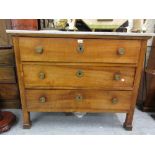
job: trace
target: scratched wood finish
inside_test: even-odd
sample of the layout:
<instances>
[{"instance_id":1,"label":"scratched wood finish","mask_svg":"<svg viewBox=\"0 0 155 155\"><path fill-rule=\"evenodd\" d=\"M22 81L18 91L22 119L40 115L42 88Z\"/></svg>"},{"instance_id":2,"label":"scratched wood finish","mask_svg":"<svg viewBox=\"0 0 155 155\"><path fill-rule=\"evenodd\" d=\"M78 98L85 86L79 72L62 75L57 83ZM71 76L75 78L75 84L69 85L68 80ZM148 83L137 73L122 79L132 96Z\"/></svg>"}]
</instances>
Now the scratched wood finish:
<instances>
[{"instance_id":1,"label":"scratched wood finish","mask_svg":"<svg viewBox=\"0 0 155 155\"><path fill-rule=\"evenodd\" d=\"M98 35L94 36L88 35L78 35L34 34L28 33L30 34L13 34L13 38L15 53L18 77L23 113L23 124L25 129L31 127L30 114L31 111L50 112L72 112L76 111L83 112L126 112L126 118L124 124L125 129L130 130L132 129L132 123L141 74L146 48L146 40L150 37L146 36L142 37L122 36L110 36ZM77 53L76 49L78 40L82 38L83 39L84 51L83 53ZM117 48L125 48L125 54L121 56L117 56ZM114 73L121 73L121 81L114 81ZM35 48L39 46L43 47L43 54L36 54ZM80 69L85 73L80 78L76 76L76 71ZM45 72L45 78L41 80L38 76L40 72ZM83 100L77 103L76 95L81 95ZM117 98L118 100L117 104L112 104L112 98Z\"/></svg>"},{"instance_id":2,"label":"scratched wood finish","mask_svg":"<svg viewBox=\"0 0 155 155\"><path fill-rule=\"evenodd\" d=\"M25 88L44 87L67 88L91 88L112 89L123 89L121 90L128 89L132 89L133 84L134 80L135 68L124 67L101 67L82 65L72 66L69 64L65 64L67 65L60 66L60 65L56 66L52 65L23 65L23 69L25 82ZM117 73L121 76L121 79L117 81L114 78ZM80 71L78 70L82 71L83 76L79 78L76 74ZM45 75L45 79L40 79L40 73L44 73Z\"/></svg>"},{"instance_id":3,"label":"scratched wood finish","mask_svg":"<svg viewBox=\"0 0 155 155\"><path fill-rule=\"evenodd\" d=\"M19 38L19 48L21 52L21 60L24 61L42 61L47 62L45 61L54 62L96 62L117 63L137 63L138 61L138 57L140 50L140 45L141 45L139 40L115 40L93 39L83 39L83 43L84 51L81 53L77 52L78 43L77 39L55 38L26 38L23 37ZM118 48L124 48L125 50L125 54L120 56L118 53ZM36 51L37 46L38 47L42 47L43 49L43 53L39 55Z\"/></svg>"},{"instance_id":4,"label":"scratched wood finish","mask_svg":"<svg viewBox=\"0 0 155 155\"><path fill-rule=\"evenodd\" d=\"M6 66L2 67L1 65L0 67L0 74L1 72L0 77L0 83L15 83L16 82L15 75L14 67Z\"/></svg>"},{"instance_id":5,"label":"scratched wood finish","mask_svg":"<svg viewBox=\"0 0 155 155\"><path fill-rule=\"evenodd\" d=\"M130 91L113 91L93 90L27 90L26 93L27 108L31 111L36 110L49 111L47 110L54 111L60 111L67 110L75 112L76 111L84 111L85 109L86 113L88 109L96 111L108 110L124 110L128 111L130 107L130 101L132 97L132 92ZM46 101L43 103L40 102L40 97L45 97ZM112 103L112 98L116 98L118 99L118 103ZM76 97L80 95L83 98L79 101L77 101Z\"/></svg>"}]
</instances>

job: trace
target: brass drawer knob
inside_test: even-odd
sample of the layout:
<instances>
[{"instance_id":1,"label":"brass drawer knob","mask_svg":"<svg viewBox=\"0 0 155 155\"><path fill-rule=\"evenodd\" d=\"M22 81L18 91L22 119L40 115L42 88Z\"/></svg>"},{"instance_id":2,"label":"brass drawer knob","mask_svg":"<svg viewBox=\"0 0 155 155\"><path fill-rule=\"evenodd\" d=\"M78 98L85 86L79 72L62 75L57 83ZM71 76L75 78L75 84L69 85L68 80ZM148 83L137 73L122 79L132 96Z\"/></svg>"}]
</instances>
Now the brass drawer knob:
<instances>
[{"instance_id":1,"label":"brass drawer knob","mask_svg":"<svg viewBox=\"0 0 155 155\"><path fill-rule=\"evenodd\" d=\"M119 48L118 51L118 55L124 55L125 53L125 49L123 48Z\"/></svg>"},{"instance_id":2,"label":"brass drawer knob","mask_svg":"<svg viewBox=\"0 0 155 155\"><path fill-rule=\"evenodd\" d=\"M118 98L112 98L111 102L114 104L117 104L119 102Z\"/></svg>"},{"instance_id":3,"label":"brass drawer knob","mask_svg":"<svg viewBox=\"0 0 155 155\"><path fill-rule=\"evenodd\" d=\"M39 98L39 102L41 103L45 103L46 101L46 97L43 96Z\"/></svg>"},{"instance_id":4,"label":"brass drawer knob","mask_svg":"<svg viewBox=\"0 0 155 155\"><path fill-rule=\"evenodd\" d=\"M40 72L39 74L39 78L42 80L45 79L45 73L44 72Z\"/></svg>"},{"instance_id":5,"label":"brass drawer knob","mask_svg":"<svg viewBox=\"0 0 155 155\"><path fill-rule=\"evenodd\" d=\"M76 102L81 102L83 100L83 96L80 94L76 95L75 98Z\"/></svg>"},{"instance_id":6,"label":"brass drawer knob","mask_svg":"<svg viewBox=\"0 0 155 155\"><path fill-rule=\"evenodd\" d=\"M83 53L84 51L84 47L82 43L79 43L77 47L77 52L79 53Z\"/></svg>"},{"instance_id":7,"label":"brass drawer knob","mask_svg":"<svg viewBox=\"0 0 155 155\"><path fill-rule=\"evenodd\" d=\"M115 73L114 76L114 80L119 81L121 80L121 74L119 73Z\"/></svg>"},{"instance_id":8,"label":"brass drawer knob","mask_svg":"<svg viewBox=\"0 0 155 155\"><path fill-rule=\"evenodd\" d=\"M41 54L43 53L43 47L36 47L35 49L36 53Z\"/></svg>"},{"instance_id":9,"label":"brass drawer knob","mask_svg":"<svg viewBox=\"0 0 155 155\"><path fill-rule=\"evenodd\" d=\"M84 76L84 72L83 71L79 69L76 73L76 76L79 77L79 78Z\"/></svg>"}]
</instances>

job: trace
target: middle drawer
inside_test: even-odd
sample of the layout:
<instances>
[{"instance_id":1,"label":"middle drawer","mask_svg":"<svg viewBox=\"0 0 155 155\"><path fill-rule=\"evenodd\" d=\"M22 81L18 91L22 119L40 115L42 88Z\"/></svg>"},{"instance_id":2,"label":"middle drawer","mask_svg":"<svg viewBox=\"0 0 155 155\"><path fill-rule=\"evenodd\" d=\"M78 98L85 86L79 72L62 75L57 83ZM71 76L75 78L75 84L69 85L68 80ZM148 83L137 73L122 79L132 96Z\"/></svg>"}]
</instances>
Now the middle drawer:
<instances>
[{"instance_id":1,"label":"middle drawer","mask_svg":"<svg viewBox=\"0 0 155 155\"><path fill-rule=\"evenodd\" d=\"M81 64L72 65L68 64L64 65L59 64L59 65L34 64L24 64L23 67L24 75L25 87L27 88L40 87L65 88L71 88L75 89L80 88L96 88L107 89L114 90L112 89L121 90L132 90L133 85L134 81L135 69L134 67L111 67L99 66L79 65Z\"/></svg>"}]
</instances>

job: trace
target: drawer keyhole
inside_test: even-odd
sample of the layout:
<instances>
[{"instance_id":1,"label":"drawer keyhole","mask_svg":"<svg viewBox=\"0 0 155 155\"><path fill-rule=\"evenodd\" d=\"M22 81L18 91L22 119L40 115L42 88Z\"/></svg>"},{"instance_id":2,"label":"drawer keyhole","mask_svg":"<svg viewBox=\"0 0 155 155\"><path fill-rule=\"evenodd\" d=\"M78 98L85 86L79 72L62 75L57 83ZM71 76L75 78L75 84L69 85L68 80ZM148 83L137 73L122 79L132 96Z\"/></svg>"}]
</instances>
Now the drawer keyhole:
<instances>
[{"instance_id":1,"label":"drawer keyhole","mask_svg":"<svg viewBox=\"0 0 155 155\"><path fill-rule=\"evenodd\" d=\"M77 94L75 98L76 102L81 102L83 100L83 96L79 94L78 95Z\"/></svg>"},{"instance_id":2,"label":"drawer keyhole","mask_svg":"<svg viewBox=\"0 0 155 155\"><path fill-rule=\"evenodd\" d=\"M78 70L76 73L76 76L80 78L84 76L84 72L82 70Z\"/></svg>"},{"instance_id":3,"label":"drawer keyhole","mask_svg":"<svg viewBox=\"0 0 155 155\"><path fill-rule=\"evenodd\" d=\"M83 44L79 43L81 44L78 44L77 51L79 53L83 53L84 52L84 48Z\"/></svg>"}]
</instances>

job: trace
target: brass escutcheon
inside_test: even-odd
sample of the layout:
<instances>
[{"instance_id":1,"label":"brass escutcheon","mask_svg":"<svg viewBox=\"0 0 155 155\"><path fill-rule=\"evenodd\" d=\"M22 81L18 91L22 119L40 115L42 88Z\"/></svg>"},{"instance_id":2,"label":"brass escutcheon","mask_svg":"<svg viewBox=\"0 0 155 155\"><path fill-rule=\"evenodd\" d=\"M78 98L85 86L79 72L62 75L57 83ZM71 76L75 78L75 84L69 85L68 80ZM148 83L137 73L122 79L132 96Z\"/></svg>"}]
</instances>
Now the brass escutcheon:
<instances>
[{"instance_id":1,"label":"brass escutcheon","mask_svg":"<svg viewBox=\"0 0 155 155\"><path fill-rule=\"evenodd\" d=\"M45 79L45 73L44 72L40 72L39 74L39 78L42 80Z\"/></svg>"},{"instance_id":2,"label":"brass escutcheon","mask_svg":"<svg viewBox=\"0 0 155 155\"><path fill-rule=\"evenodd\" d=\"M118 101L118 98L112 98L111 102L114 104L118 103L119 99Z\"/></svg>"},{"instance_id":3,"label":"brass escutcheon","mask_svg":"<svg viewBox=\"0 0 155 155\"><path fill-rule=\"evenodd\" d=\"M41 54L43 53L43 47L36 47L35 49L36 53Z\"/></svg>"},{"instance_id":4,"label":"brass escutcheon","mask_svg":"<svg viewBox=\"0 0 155 155\"><path fill-rule=\"evenodd\" d=\"M121 74L120 73L116 73L115 75L114 73L114 80L118 81L121 80Z\"/></svg>"},{"instance_id":5,"label":"brass escutcheon","mask_svg":"<svg viewBox=\"0 0 155 155\"><path fill-rule=\"evenodd\" d=\"M120 55L124 55L125 53L125 49L123 48L119 48L118 51L119 56Z\"/></svg>"},{"instance_id":6,"label":"brass escutcheon","mask_svg":"<svg viewBox=\"0 0 155 155\"><path fill-rule=\"evenodd\" d=\"M46 102L46 98L43 96L39 98L40 103L45 103Z\"/></svg>"}]
</instances>

